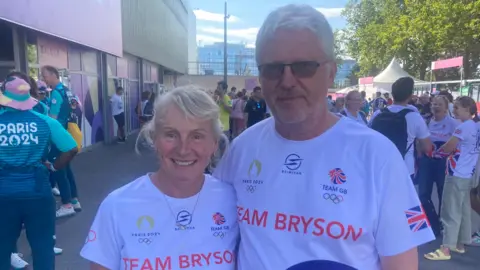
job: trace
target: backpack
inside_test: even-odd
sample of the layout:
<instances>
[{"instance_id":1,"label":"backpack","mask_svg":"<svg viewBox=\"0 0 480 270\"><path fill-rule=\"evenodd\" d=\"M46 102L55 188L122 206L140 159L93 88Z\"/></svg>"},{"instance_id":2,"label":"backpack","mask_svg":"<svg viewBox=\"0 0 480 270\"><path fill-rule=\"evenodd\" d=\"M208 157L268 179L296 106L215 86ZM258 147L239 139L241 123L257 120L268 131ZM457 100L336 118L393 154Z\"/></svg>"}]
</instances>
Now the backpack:
<instances>
[{"instance_id":1,"label":"backpack","mask_svg":"<svg viewBox=\"0 0 480 270\"><path fill-rule=\"evenodd\" d=\"M384 108L372 121L371 128L382 134L392 141L400 152L404 159L406 154L412 146L412 144L408 145L408 136L406 116L409 113L414 111L410 109L404 109L396 113L389 111L388 108Z\"/></svg>"}]
</instances>

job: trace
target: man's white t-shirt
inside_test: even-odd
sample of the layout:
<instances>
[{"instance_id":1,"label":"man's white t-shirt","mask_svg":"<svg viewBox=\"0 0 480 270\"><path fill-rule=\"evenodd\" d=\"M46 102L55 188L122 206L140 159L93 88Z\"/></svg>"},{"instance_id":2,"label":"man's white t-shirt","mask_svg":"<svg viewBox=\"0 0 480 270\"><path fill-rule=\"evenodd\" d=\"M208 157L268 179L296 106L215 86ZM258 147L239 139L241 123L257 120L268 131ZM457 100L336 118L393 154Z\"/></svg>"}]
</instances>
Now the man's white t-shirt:
<instances>
[{"instance_id":1,"label":"man's white t-shirt","mask_svg":"<svg viewBox=\"0 0 480 270\"><path fill-rule=\"evenodd\" d=\"M238 264L238 270L305 269L339 269L380 270L379 256L391 256L399 254L434 239L428 220L421 206L408 172L396 147L384 136L343 116L335 125L318 137L305 141L289 141L280 136L274 128L274 119L269 118L248 129L233 141L231 147L214 172L214 176L232 183L236 190L241 237Z\"/></svg>"},{"instance_id":2,"label":"man's white t-shirt","mask_svg":"<svg viewBox=\"0 0 480 270\"><path fill-rule=\"evenodd\" d=\"M409 106L392 105L387 107L391 112L396 113L402 110L407 108L412 110L412 112L406 114L407 128L408 137L407 142L408 151L405 155L404 161L410 174L411 175L415 173L415 169L414 146L413 144L416 138L421 139L429 138L430 134L426 123L422 116L418 113L418 109L416 112ZM382 111L378 110L372 116L370 120L370 125L374 119Z\"/></svg>"},{"instance_id":3,"label":"man's white t-shirt","mask_svg":"<svg viewBox=\"0 0 480 270\"><path fill-rule=\"evenodd\" d=\"M206 176L204 186L199 194L189 198L181 199L168 197L156 188L151 181L150 177L146 175L114 191L104 200L100 206L81 253L82 257L112 270L127 269L201 269L234 270L236 261L235 250L238 239L238 229L235 193L231 186L210 176Z\"/></svg>"},{"instance_id":4,"label":"man's white t-shirt","mask_svg":"<svg viewBox=\"0 0 480 270\"><path fill-rule=\"evenodd\" d=\"M458 126L455 130L452 136L456 136L459 140L455 152L447 158L447 173L450 175L462 178L472 178L479 154L480 142L480 132L479 125L472 120L467 120Z\"/></svg>"},{"instance_id":5,"label":"man's white t-shirt","mask_svg":"<svg viewBox=\"0 0 480 270\"><path fill-rule=\"evenodd\" d=\"M112 116L118 115L124 112L124 105L122 97L116 94L114 94L111 98Z\"/></svg>"}]
</instances>

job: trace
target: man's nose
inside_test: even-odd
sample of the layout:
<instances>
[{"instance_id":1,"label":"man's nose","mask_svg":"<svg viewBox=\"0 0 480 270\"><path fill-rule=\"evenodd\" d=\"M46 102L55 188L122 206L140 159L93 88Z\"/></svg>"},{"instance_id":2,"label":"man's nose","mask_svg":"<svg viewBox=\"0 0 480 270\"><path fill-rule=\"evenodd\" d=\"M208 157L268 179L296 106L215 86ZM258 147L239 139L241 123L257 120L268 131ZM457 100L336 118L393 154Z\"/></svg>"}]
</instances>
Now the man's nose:
<instances>
[{"instance_id":1,"label":"man's nose","mask_svg":"<svg viewBox=\"0 0 480 270\"><path fill-rule=\"evenodd\" d=\"M281 79L280 85L287 89L289 89L293 87L297 84L297 81L295 76L290 66L285 66Z\"/></svg>"}]
</instances>

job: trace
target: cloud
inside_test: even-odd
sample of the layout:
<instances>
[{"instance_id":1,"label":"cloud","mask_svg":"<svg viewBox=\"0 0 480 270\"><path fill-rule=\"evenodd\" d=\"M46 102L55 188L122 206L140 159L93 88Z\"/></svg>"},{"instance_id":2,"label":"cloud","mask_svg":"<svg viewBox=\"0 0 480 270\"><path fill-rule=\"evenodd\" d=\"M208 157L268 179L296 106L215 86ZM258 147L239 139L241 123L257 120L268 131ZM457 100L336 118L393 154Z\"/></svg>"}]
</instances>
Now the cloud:
<instances>
[{"instance_id":1,"label":"cloud","mask_svg":"<svg viewBox=\"0 0 480 270\"><path fill-rule=\"evenodd\" d=\"M330 18L339 17L341 16L341 12L342 12L344 8L316 8L316 10L322 13L326 18Z\"/></svg>"},{"instance_id":2,"label":"cloud","mask_svg":"<svg viewBox=\"0 0 480 270\"><path fill-rule=\"evenodd\" d=\"M207 35L197 34L196 38L197 42L201 42L200 41L204 44L211 44L217 42L223 42L223 38L221 38L213 36Z\"/></svg>"},{"instance_id":3,"label":"cloud","mask_svg":"<svg viewBox=\"0 0 480 270\"><path fill-rule=\"evenodd\" d=\"M224 14L222 13L214 13L206 11L201 9L196 9L198 10L194 10L194 14L196 15L196 19L199 20L204 21L223 22L224 20ZM231 22L235 22L239 21L239 18L235 16L230 15L228 21Z\"/></svg>"},{"instance_id":4,"label":"cloud","mask_svg":"<svg viewBox=\"0 0 480 270\"><path fill-rule=\"evenodd\" d=\"M255 27L251 27L253 28L233 29L228 28L227 30L227 34L228 38L234 37L234 38L238 39L242 39L248 41L254 41L258 32L259 28ZM210 27L201 27L197 29L197 32L205 33L209 34L218 35L223 35L224 33L224 29L222 28Z\"/></svg>"}]
</instances>

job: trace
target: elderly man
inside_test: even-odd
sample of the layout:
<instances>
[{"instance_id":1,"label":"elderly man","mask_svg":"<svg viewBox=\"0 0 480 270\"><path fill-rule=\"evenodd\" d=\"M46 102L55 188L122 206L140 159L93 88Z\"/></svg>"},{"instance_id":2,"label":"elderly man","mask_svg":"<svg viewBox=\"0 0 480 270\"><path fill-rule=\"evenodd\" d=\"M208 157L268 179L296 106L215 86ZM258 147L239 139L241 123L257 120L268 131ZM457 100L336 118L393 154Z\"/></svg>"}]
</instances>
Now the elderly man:
<instances>
[{"instance_id":1,"label":"elderly man","mask_svg":"<svg viewBox=\"0 0 480 270\"><path fill-rule=\"evenodd\" d=\"M408 172L398 151L390 141L378 133L345 117L340 118L329 112L325 100L329 86L333 84L336 72L332 30L324 16L308 5L289 5L277 9L269 15L259 31L256 42L256 60L259 65L260 79L266 101L274 117L266 119L242 133L233 143L214 173L216 177L232 183L235 187L238 199L238 215L241 231L241 240L238 258L238 270L319 269L418 270L417 246L434 239L430 226L416 194Z\"/></svg>"}]
</instances>

